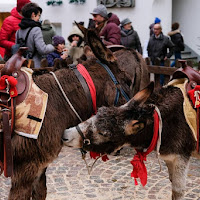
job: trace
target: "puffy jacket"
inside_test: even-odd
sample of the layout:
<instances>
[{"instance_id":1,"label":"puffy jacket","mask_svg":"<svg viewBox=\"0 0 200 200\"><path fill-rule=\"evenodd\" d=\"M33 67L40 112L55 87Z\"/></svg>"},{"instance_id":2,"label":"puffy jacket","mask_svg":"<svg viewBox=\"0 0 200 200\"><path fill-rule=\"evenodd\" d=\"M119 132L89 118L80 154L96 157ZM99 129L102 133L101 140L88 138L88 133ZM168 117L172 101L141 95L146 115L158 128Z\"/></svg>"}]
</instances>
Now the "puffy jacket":
<instances>
[{"instance_id":1,"label":"puffy jacket","mask_svg":"<svg viewBox=\"0 0 200 200\"><path fill-rule=\"evenodd\" d=\"M165 57L169 58L173 55L174 51L174 45L168 37L163 35L163 33L162 32L158 38L155 37L155 34L154 34L151 36L147 47L148 55L151 59L152 62L154 62L157 57L161 59L161 61L163 61ZM167 49L169 49L169 52L167 52Z\"/></svg>"},{"instance_id":2,"label":"puffy jacket","mask_svg":"<svg viewBox=\"0 0 200 200\"><path fill-rule=\"evenodd\" d=\"M15 34L18 29L19 29L19 25L18 25L23 17L17 12L16 8L17 7L13 8L11 12L11 16L8 16L3 22L0 32L0 46L4 48L5 48L5 57L9 58L11 55L11 48L15 43Z\"/></svg>"},{"instance_id":3,"label":"puffy jacket","mask_svg":"<svg viewBox=\"0 0 200 200\"><path fill-rule=\"evenodd\" d=\"M61 54L57 51L56 50L53 52L48 54L46 58L48 62L48 66L51 67L54 65L54 60L57 58L61 59Z\"/></svg>"},{"instance_id":4,"label":"puffy jacket","mask_svg":"<svg viewBox=\"0 0 200 200\"><path fill-rule=\"evenodd\" d=\"M40 26L41 26L39 22L36 22L30 19L25 18L24 17L19 25L20 27L16 34L16 42L18 38L23 38L24 40L30 27L33 27L29 34L26 45L27 45L28 49L28 51L32 52L33 56L34 66L36 68L40 68L40 63L43 56L54 51L54 46L50 44L46 45L44 42L42 32Z\"/></svg>"},{"instance_id":5,"label":"puffy jacket","mask_svg":"<svg viewBox=\"0 0 200 200\"><path fill-rule=\"evenodd\" d=\"M101 31L99 35L104 37L103 43L104 42L105 45L114 45L112 44L120 45L121 33L119 26L120 22L118 17L116 17L118 16L112 13L109 13L108 16L109 17L107 21L105 22L104 26Z\"/></svg>"},{"instance_id":6,"label":"puffy jacket","mask_svg":"<svg viewBox=\"0 0 200 200\"><path fill-rule=\"evenodd\" d=\"M122 26L121 28L121 44L126 47L132 48L136 50L141 54L142 54L142 52L141 43L138 35L136 31L132 28L130 29L132 30L125 30Z\"/></svg>"},{"instance_id":7,"label":"puffy jacket","mask_svg":"<svg viewBox=\"0 0 200 200\"><path fill-rule=\"evenodd\" d=\"M177 30L172 31L167 34L170 36L172 42L174 43L175 47L175 52L185 51L184 50L185 46L184 45L184 41L182 36L180 30L177 29Z\"/></svg>"}]
</instances>

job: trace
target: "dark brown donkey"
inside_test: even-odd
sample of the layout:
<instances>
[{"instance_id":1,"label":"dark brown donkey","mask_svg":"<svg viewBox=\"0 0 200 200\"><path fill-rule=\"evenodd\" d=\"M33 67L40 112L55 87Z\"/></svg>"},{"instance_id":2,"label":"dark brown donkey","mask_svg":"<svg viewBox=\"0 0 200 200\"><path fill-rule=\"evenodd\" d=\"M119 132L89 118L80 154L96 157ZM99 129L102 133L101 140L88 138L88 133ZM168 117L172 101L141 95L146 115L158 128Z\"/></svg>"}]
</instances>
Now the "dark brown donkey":
<instances>
[{"instance_id":1,"label":"dark brown donkey","mask_svg":"<svg viewBox=\"0 0 200 200\"><path fill-rule=\"evenodd\" d=\"M39 136L37 140L27 138L14 134L12 142L14 161L14 172L11 178L11 188L9 196L9 200L17 200L21 199L26 200L32 199L37 200L45 200L47 191L46 184L46 177L45 173L48 166L58 155L63 145L61 138L65 129L76 125L80 122L65 100L55 80L51 74L44 74L34 77L35 82L44 92L48 93L48 103L42 127ZM148 74L146 66L141 56L134 51L124 50L121 51L120 55L113 56L113 53L104 46L99 38L92 31L88 31L87 38L90 42L90 46L96 57L91 57L87 60L83 62L93 80L96 89L97 103L97 107L104 105L109 106L113 105L116 93L116 87L105 69L97 61L97 57L103 63L108 65L111 70L120 84L117 87L121 85L128 95L131 95L130 88L136 85L134 80L136 77L141 80L142 78L141 72ZM71 69L66 68L55 71L55 73L67 96L82 119L85 120L91 116L91 112L88 112L87 99L80 83ZM125 103L126 101L121 94L118 103L119 104ZM148 75L143 79L148 83ZM137 87L140 88L141 83L137 83ZM129 72L132 72L130 76Z\"/></svg>"},{"instance_id":2,"label":"dark brown donkey","mask_svg":"<svg viewBox=\"0 0 200 200\"><path fill-rule=\"evenodd\" d=\"M156 91L152 94L154 88L152 83L149 86L136 94L129 102L122 106L118 107L105 107L99 108L97 114L86 121L78 125L80 130L76 127L65 130L63 138L67 146L78 148L83 148L86 150L109 154L116 151L116 150L124 145L129 145L141 151L149 147L150 144L153 137L154 130L154 111L156 107L160 110L163 125L162 130L160 152L159 150L160 156L165 162L168 168L169 174L169 178L172 183L172 200L183 200L186 182L187 172L190 157L193 151L195 150L196 142L189 126L185 118L183 111L183 96L181 91L179 88L170 86L161 88L160 90ZM82 131L83 137L78 133ZM87 143L84 143L84 139L87 139Z\"/></svg>"}]
</instances>

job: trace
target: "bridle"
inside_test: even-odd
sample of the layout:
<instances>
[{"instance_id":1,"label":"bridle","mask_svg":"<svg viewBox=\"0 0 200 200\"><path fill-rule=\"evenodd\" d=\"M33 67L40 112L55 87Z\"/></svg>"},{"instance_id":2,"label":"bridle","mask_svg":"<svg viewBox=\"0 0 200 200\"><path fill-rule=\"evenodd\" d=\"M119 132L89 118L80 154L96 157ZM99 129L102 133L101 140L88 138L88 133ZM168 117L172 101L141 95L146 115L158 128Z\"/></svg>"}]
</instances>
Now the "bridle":
<instances>
[{"instance_id":1,"label":"bridle","mask_svg":"<svg viewBox=\"0 0 200 200\"><path fill-rule=\"evenodd\" d=\"M88 145L92 144L91 143L90 139L86 138L85 137L78 124L76 127L75 127L79 134L83 140L83 144ZM84 150L83 149L83 151L84 151Z\"/></svg>"},{"instance_id":2,"label":"bridle","mask_svg":"<svg viewBox=\"0 0 200 200\"><path fill-rule=\"evenodd\" d=\"M84 161L86 165L87 171L88 169L88 172L89 176L91 172L93 168L93 167L99 158L103 158L101 157L105 156L105 154L98 156L94 161L91 166L89 165L88 164L86 160L85 159L87 151L84 150L83 147L81 148L80 149L82 156L82 158ZM88 138L85 138L85 137L78 124L76 127L75 127L79 134L83 140L83 144L87 146L88 146L92 143L91 142Z\"/></svg>"}]
</instances>

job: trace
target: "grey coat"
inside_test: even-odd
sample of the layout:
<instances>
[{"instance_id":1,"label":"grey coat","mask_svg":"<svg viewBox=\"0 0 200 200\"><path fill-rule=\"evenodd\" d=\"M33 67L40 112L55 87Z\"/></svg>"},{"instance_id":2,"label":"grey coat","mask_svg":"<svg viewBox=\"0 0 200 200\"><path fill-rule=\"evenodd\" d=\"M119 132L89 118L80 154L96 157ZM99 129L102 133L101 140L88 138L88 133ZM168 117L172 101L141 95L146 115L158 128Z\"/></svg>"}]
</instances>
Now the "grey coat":
<instances>
[{"instance_id":1,"label":"grey coat","mask_svg":"<svg viewBox=\"0 0 200 200\"><path fill-rule=\"evenodd\" d=\"M132 28L133 29L126 31L128 30L125 30L122 26L121 29L121 44L126 47L132 48L136 50L141 54L142 54L142 49L140 40L138 35L136 31Z\"/></svg>"},{"instance_id":2,"label":"grey coat","mask_svg":"<svg viewBox=\"0 0 200 200\"><path fill-rule=\"evenodd\" d=\"M40 64L42 57L43 56L54 51L54 46L50 44L46 45L44 42L44 41L41 29L40 27L33 27L33 28L30 32L28 37L27 42L28 51L31 51L33 54L33 58L35 68L40 68ZM16 33L16 43L18 38L22 38L25 39L27 33L30 28L31 27L24 29L19 29Z\"/></svg>"}]
</instances>

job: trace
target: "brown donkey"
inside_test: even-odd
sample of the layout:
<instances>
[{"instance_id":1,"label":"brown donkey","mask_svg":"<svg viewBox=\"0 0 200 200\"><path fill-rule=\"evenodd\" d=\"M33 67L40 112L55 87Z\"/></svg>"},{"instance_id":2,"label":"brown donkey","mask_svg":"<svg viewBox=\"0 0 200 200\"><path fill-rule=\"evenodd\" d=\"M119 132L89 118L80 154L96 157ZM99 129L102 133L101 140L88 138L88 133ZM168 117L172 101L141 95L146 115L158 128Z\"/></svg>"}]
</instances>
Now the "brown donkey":
<instances>
[{"instance_id":1,"label":"brown donkey","mask_svg":"<svg viewBox=\"0 0 200 200\"><path fill-rule=\"evenodd\" d=\"M80 129L78 132L76 127L65 130L63 137L65 145L72 147L81 148L91 151L110 154L125 145L129 145L136 148L138 151L142 152L149 147L153 137L154 131L154 112L155 108L158 108L160 112L163 126L162 127L161 144L159 152L161 157L165 162L168 168L169 174L169 178L172 184L172 200L183 200L186 182L187 172L190 157L193 151L195 150L196 142L191 130L185 118L183 111L183 96L181 91L179 88L170 86L161 88L160 90L153 92L154 87L152 82L148 87L137 93L129 102L122 106L118 107L100 107L97 114L86 121L78 125ZM84 144L84 139L91 141ZM80 136L79 132L82 132L83 137Z\"/></svg>"},{"instance_id":2,"label":"brown donkey","mask_svg":"<svg viewBox=\"0 0 200 200\"><path fill-rule=\"evenodd\" d=\"M65 100L55 80L50 73L39 75L34 77L35 82L44 92L48 93L48 101L44 120L37 140L23 137L16 134L15 133L12 139L12 143L14 168L13 176L11 178L11 188L9 196L9 200L20 200L18 199L28 200L32 199L37 200L42 200L46 199L47 188L46 187L46 177L45 173L48 166L58 155L63 145L61 138L65 129L76 125L80 122ZM115 76L119 83L118 87L122 87L127 94L131 97L130 87L134 88L134 86L140 88L140 82L135 84L135 78L142 80L141 71L148 75L146 66L141 56L136 52L123 49L119 56L114 56L112 52L105 47L93 31L88 31L87 38L90 42L90 46L93 52L96 57L91 57L87 60L82 62L89 73L93 81L96 88L97 103L97 107L104 105L109 106L113 105L116 94L116 87L115 85L106 71L97 61L97 59L103 63L108 65L110 69ZM88 110L88 105L86 96L82 87L75 75L73 71L63 64L65 68L54 71L65 93L82 119L85 120L89 118L91 114ZM118 103L119 105L124 103L127 101L120 95ZM148 76L147 76L144 82L148 82ZM128 73L131 71L131 75Z\"/></svg>"}]
</instances>

